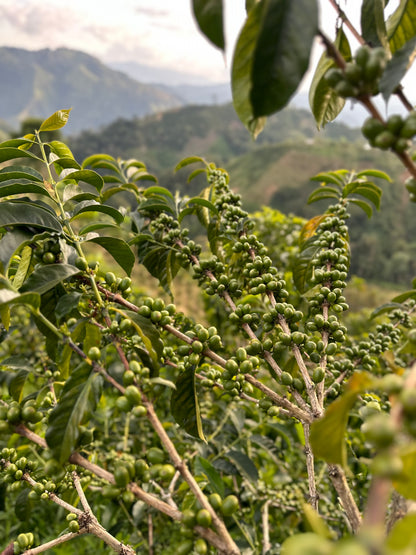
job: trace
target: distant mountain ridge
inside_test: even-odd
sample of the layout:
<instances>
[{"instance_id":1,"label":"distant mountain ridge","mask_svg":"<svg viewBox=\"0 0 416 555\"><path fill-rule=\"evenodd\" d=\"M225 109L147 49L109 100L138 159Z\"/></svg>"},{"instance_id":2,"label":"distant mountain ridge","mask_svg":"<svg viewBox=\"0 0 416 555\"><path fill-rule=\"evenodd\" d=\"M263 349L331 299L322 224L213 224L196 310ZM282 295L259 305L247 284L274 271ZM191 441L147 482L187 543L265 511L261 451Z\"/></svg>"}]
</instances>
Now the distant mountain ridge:
<instances>
[{"instance_id":1,"label":"distant mountain ridge","mask_svg":"<svg viewBox=\"0 0 416 555\"><path fill-rule=\"evenodd\" d=\"M73 107L73 111L66 131L73 133L90 128L96 128L109 123L120 117L138 117L172 108L183 104L183 100L166 88L148 84L139 83L130 77L103 64L98 59L83 52L64 48L33 51L9 47L0 47L0 119L15 127L26 117L47 117L57 109Z\"/></svg>"}]
</instances>

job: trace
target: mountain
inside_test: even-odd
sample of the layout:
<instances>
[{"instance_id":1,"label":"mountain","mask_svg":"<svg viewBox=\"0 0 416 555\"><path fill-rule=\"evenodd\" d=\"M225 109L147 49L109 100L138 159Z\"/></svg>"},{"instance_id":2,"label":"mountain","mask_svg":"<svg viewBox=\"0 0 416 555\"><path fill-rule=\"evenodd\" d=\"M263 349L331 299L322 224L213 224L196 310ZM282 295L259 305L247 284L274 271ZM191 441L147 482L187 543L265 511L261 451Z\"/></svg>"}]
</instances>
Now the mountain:
<instances>
[{"instance_id":1,"label":"mountain","mask_svg":"<svg viewBox=\"0 0 416 555\"><path fill-rule=\"evenodd\" d=\"M97 128L121 117L130 118L168 109L183 103L174 93L163 88L138 82L124 74L108 67L95 58L82 52L63 48L55 50L46 49L35 51L6 47L0 47L0 119L17 128L20 121L30 116L44 118L60 108L73 108L70 121L64 132L75 133L88 128Z\"/></svg>"}]
</instances>

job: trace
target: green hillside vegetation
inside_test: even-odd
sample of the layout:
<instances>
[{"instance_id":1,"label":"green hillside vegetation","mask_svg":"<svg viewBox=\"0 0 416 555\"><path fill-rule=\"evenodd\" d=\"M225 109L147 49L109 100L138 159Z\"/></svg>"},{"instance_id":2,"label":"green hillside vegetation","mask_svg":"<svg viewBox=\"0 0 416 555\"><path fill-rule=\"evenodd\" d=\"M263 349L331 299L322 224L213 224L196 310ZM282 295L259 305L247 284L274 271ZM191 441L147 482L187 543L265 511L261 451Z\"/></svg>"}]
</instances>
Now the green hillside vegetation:
<instances>
[{"instance_id":1,"label":"green hillside vegetation","mask_svg":"<svg viewBox=\"0 0 416 555\"><path fill-rule=\"evenodd\" d=\"M98 133L87 131L72 139L71 146L76 157L81 158L95 152L104 152L117 156L135 157L144 161L159 178L161 183L173 190L179 189L191 195L197 194L204 183L197 179L186 185L187 169L174 174L173 169L179 160L189 155L203 155L206 159L227 167L234 188L242 193L246 208L253 211L265 205L308 218L322 211L322 204L306 206L306 200L315 185L309 179L317 173L345 167L347 159L350 171L376 167L386 172L392 177L392 183L380 182L384 192L382 200L383 214L376 213L370 220L358 209L352 219L352 272L367 279L386 283L393 282L407 285L416 271L416 223L412 215L407 191L402 187L403 168L393 155L367 149L359 131L337 123L330 124L319 134L311 114L304 110L286 109L271 118L257 141L253 142L235 115L231 105L211 107L189 106L140 119L116 121Z\"/></svg>"},{"instance_id":2,"label":"green hillside vegetation","mask_svg":"<svg viewBox=\"0 0 416 555\"><path fill-rule=\"evenodd\" d=\"M38 51L31 51L3 46L0 50L0 117L17 128L18 122L30 116L44 118L61 107L73 108L73 115L66 131L75 132L89 128L97 128L112 121L118 117L127 117L140 116L180 105L181 101L169 91L155 86L139 83L122 73L111 69L95 58L82 52L61 48L54 50L46 49Z\"/></svg>"}]
</instances>

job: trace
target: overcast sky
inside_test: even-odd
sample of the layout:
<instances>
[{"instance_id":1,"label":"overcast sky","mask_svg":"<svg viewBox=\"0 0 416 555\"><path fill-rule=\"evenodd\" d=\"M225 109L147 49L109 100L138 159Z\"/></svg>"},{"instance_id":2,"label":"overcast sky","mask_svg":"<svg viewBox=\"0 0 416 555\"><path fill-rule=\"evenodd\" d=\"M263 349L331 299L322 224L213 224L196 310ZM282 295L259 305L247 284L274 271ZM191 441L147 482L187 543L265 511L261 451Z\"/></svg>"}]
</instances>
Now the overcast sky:
<instances>
[{"instance_id":1,"label":"overcast sky","mask_svg":"<svg viewBox=\"0 0 416 555\"><path fill-rule=\"evenodd\" d=\"M194 74L212 81L224 81L228 79L231 55L237 35L245 16L245 0L225 0L226 10L227 53L225 62L221 52L210 45L197 30L193 19L189 0L119 0L113 3L102 0L72 0L66 3L59 0L0 0L0 45L5 46L14 46L28 49L55 48L63 46L84 51L95 56L106 62L134 61L148 65L155 65ZM327 5L322 15L324 26L330 31L334 26L333 9Z\"/></svg>"}]
</instances>

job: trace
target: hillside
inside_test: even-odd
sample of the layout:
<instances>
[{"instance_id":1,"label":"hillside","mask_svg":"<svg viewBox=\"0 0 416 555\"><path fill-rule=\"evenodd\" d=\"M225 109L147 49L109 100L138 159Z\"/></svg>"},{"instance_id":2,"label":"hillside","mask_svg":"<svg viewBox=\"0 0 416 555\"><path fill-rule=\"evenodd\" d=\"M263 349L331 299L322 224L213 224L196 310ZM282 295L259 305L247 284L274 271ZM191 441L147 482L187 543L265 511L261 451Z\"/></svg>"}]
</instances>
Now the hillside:
<instances>
[{"instance_id":1,"label":"hillside","mask_svg":"<svg viewBox=\"0 0 416 555\"><path fill-rule=\"evenodd\" d=\"M70 123L64 132L76 133L83 129L97 128L121 117L129 118L165 110L179 105L183 102L171 92L163 88L138 82L120 72L109 68L93 57L82 52L63 48L55 50L46 49L38 51L30 51L16 48L2 47L0 51L0 119L17 128L18 122L27 117L38 117L45 118L58 109L73 107Z\"/></svg>"},{"instance_id":2,"label":"hillside","mask_svg":"<svg viewBox=\"0 0 416 555\"><path fill-rule=\"evenodd\" d=\"M414 208L403 185L403 169L393 154L367 149L358 130L335 123L328 125L323 133L318 133L312 117L307 111L288 108L270 118L264 131L255 143L237 119L231 105L210 107L186 107L138 120L120 120L103 129L100 133L86 132L71 139L71 147L77 157L82 158L95 152L106 152L115 156L138 158L145 162L150 170L158 176L161 184L173 190L180 189L190 195L197 194L204 185L202 175L187 185L188 167L174 175L173 169L179 160L185 156L198 155L225 167L230 173L232 186L243 194L244 207L252 212L266 204L281 211L309 217L323 211L328 203L323 202L308 206L306 202L309 195L318 184L310 182L310 177L319 172L344 168L346 159L350 170L376 168L386 171L393 179L393 184L379 183L383 188L382 211L369 220L359 208L354 211L352 226L353 273L372 280L408 284L416 272L416 221L413 216Z\"/></svg>"}]
</instances>

